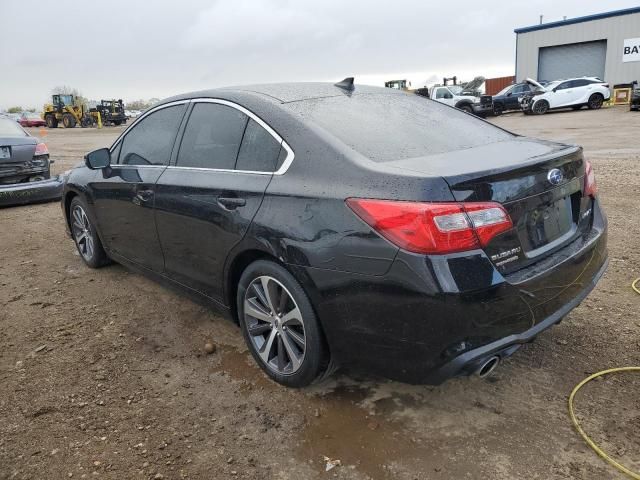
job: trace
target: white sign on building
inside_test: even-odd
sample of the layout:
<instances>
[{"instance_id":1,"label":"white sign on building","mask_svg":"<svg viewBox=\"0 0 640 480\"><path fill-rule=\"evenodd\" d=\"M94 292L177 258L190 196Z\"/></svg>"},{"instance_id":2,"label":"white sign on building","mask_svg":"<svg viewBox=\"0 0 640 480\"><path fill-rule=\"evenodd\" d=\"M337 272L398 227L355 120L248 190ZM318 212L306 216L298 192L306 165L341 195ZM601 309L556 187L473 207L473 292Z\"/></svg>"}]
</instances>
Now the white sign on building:
<instances>
[{"instance_id":1,"label":"white sign on building","mask_svg":"<svg viewBox=\"0 0 640 480\"><path fill-rule=\"evenodd\" d=\"M624 41L622 61L625 62L629 62L640 61L640 38L634 38L630 39L625 39Z\"/></svg>"}]
</instances>

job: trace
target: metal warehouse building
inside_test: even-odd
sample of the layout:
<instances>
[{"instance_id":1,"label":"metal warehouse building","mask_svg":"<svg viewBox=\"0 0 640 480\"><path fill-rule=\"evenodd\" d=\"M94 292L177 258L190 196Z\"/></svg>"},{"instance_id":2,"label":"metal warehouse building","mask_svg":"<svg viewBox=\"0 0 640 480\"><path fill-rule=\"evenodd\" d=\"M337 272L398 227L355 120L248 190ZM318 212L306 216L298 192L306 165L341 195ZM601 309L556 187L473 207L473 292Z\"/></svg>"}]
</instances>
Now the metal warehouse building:
<instances>
[{"instance_id":1,"label":"metal warehouse building","mask_svg":"<svg viewBox=\"0 0 640 480\"><path fill-rule=\"evenodd\" d=\"M640 80L640 6L628 9L581 17L516 29L516 81L522 81L527 77L543 81L585 76L596 76L613 85Z\"/></svg>"}]
</instances>

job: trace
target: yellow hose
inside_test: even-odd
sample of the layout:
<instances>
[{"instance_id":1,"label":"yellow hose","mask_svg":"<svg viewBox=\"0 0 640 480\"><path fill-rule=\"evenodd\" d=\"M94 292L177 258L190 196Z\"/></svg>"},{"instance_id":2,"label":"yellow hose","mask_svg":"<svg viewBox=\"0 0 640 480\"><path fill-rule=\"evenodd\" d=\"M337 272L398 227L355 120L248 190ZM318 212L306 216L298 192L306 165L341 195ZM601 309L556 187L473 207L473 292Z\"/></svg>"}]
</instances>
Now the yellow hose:
<instances>
[{"instance_id":1,"label":"yellow hose","mask_svg":"<svg viewBox=\"0 0 640 480\"><path fill-rule=\"evenodd\" d=\"M640 371L640 367L620 367L601 371L593 374L580 382L573 390L569 398L568 406L571 419L575 427L588 445L600 456L615 468L631 477L632 479L640 480L640 473L635 473L613 459L600 448L591 439L584 431L579 424L574 412L573 401L576 394L580 389L584 385L595 378L608 374L619 372Z\"/></svg>"},{"instance_id":2,"label":"yellow hose","mask_svg":"<svg viewBox=\"0 0 640 480\"><path fill-rule=\"evenodd\" d=\"M574 426L585 441L595 452L612 466L636 480L640 480L640 474L632 471L623 465L613 459L600 448L593 441L584 431L581 427L575 415L573 404L574 398L578 391L588 382L598 377L613 373L635 371L640 371L640 367L620 367L601 371L593 374L583 380L575 386L570 395L568 402L569 413ZM640 294L640 289L637 285L640 281L640 277L632 282L631 287L636 293Z\"/></svg>"}]
</instances>

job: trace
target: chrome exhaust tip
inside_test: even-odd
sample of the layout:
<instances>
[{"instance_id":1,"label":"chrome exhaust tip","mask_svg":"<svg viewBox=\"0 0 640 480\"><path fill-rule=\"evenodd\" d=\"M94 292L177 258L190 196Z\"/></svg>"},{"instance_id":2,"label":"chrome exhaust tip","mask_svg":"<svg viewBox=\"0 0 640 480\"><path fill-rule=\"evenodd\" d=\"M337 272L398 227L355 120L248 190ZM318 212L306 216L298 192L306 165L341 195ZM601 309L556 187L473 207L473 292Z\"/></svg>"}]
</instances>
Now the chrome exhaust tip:
<instances>
[{"instance_id":1,"label":"chrome exhaust tip","mask_svg":"<svg viewBox=\"0 0 640 480\"><path fill-rule=\"evenodd\" d=\"M484 378L491 374L500 363L500 357L494 356L488 359L483 363L480 366L476 371L476 373L480 378Z\"/></svg>"}]
</instances>

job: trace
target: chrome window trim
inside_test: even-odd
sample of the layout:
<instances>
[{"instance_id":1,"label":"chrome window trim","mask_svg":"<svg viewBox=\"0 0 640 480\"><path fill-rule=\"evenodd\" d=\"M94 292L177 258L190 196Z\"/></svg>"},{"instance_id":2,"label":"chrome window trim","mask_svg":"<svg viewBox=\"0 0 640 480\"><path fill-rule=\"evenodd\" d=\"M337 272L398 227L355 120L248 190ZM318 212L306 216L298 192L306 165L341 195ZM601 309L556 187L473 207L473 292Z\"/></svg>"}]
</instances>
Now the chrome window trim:
<instances>
[{"instance_id":1,"label":"chrome window trim","mask_svg":"<svg viewBox=\"0 0 640 480\"><path fill-rule=\"evenodd\" d=\"M157 165L151 164L147 165L143 164L114 164L109 166L111 169L132 168L138 169L141 168L160 168L164 169L169 167L166 165Z\"/></svg>"},{"instance_id":2,"label":"chrome window trim","mask_svg":"<svg viewBox=\"0 0 640 480\"><path fill-rule=\"evenodd\" d=\"M258 171L196 167L188 167L176 165L144 165L114 164L119 168L125 167L136 168L167 168L200 171L206 171L266 175L283 175L288 169L292 163L295 157L294 151L278 133L259 117L249 110L242 106L230 101L221 99L203 97L176 101L154 107L146 112L135 120L116 140L110 149L110 153L114 150L132 128L136 126L138 122L142 120L147 116L161 109L188 103L213 103L228 106L237 110L246 115L257 123L269 133L288 153L279 169L275 171Z\"/></svg>"},{"instance_id":3,"label":"chrome window trim","mask_svg":"<svg viewBox=\"0 0 640 480\"><path fill-rule=\"evenodd\" d=\"M261 171L240 170L228 169L220 169L201 167L192 167L173 165L171 165L166 168L181 170L206 171L212 171L226 173L238 173L247 174L268 175L272 175L276 172L267 171L269 172Z\"/></svg>"}]
</instances>

